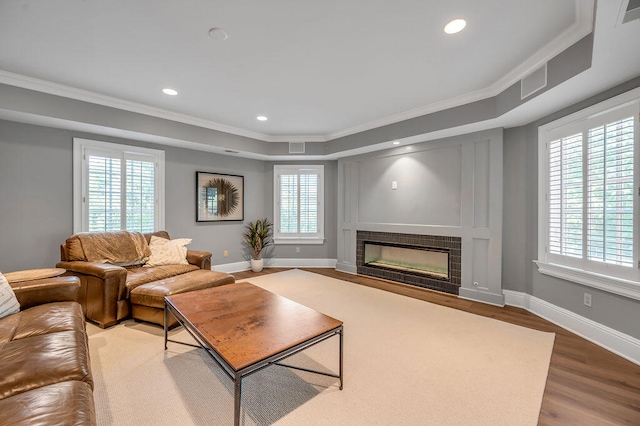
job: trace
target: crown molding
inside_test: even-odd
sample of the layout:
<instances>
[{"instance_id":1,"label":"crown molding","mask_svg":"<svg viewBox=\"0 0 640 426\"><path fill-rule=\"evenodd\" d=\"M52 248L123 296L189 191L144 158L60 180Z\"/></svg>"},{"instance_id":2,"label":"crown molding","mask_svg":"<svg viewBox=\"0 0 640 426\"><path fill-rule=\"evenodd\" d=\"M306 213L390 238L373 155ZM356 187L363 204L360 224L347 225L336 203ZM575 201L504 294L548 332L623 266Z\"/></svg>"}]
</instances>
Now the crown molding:
<instances>
[{"instance_id":1,"label":"crown molding","mask_svg":"<svg viewBox=\"0 0 640 426\"><path fill-rule=\"evenodd\" d=\"M592 32L594 21L594 12L595 4L594 0L575 0L575 18L574 23L559 35L551 42L539 50L489 87L414 109L327 134L327 140L332 140L391 124L463 105L496 96L524 77Z\"/></svg>"},{"instance_id":2,"label":"crown molding","mask_svg":"<svg viewBox=\"0 0 640 426\"><path fill-rule=\"evenodd\" d=\"M269 135L266 141L269 142L327 142L328 140L325 135Z\"/></svg>"},{"instance_id":3,"label":"crown molding","mask_svg":"<svg viewBox=\"0 0 640 426\"><path fill-rule=\"evenodd\" d=\"M252 131L207 120L101 94L0 70L0 83L96 104L182 123L267 142L325 142L411 119L495 96L593 31L595 0L574 0L575 6L575 22L552 41L490 86L464 95L444 100L372 121L326 134L306 135L273 135Z\"/></svg>"},{"instance_id":4,"label":"crown molding","mask_svg":"<svg viewBox=\"0 0 640 426\"><path fill-rule=\"evenodd\" d=\"M270 135L265 134L222 124L211 121L150 106L72 87L5 71L0 69L0 83L35 91L118 109L151 116L231 134L264 141L269 141Z\"/></svg>"}]
</instances>

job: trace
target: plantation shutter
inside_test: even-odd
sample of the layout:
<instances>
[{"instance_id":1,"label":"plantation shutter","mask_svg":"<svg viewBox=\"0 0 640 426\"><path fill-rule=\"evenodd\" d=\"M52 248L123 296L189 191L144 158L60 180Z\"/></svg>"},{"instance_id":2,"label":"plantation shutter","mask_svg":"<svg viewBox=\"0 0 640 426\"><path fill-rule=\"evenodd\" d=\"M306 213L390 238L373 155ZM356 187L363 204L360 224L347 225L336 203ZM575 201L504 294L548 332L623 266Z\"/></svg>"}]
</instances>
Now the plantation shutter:
<instances>
[{"instance_id":1,"label":"plantation shutter","mask_svg":"<svg viewBox=\"0 0 640 426\"><path fill-rule=\"evenodd\" d=\"M631 267L634 263L634 117L630 117L596 126L586 126L583 132L551 141L548 147L549 158L548 201L548 252L552 254L573 257L589 261Z\"/></svg>"},{"instance_id":2,"label":"plantation shutter","mask_svg":"<svg viewBox=\"0 0 640 426\"><path fill-rule=\"evenodd\" d=\"M583 242L582 238L583 228L582 214L583 206L582 141L582 134L577 134L553 141L549 145L549 188L548 192L549 212L549 235L548 248L550 253L569 256L581 257Z\"/></svg>"},{"instance_id":3,"label":"plantation shutter","mask_svg":"<svg viewBox=\"0 0 640 426\"><path fill-rule=\"evenodd\" d=\"M122 229L121 213L122 209L122 179L121 159L87 154L88 170L88 189L87 198L89 226L87 231L116 231Z\"/></svg>"},{"instance_id":4,"label":"plantation shutter","mask_svg":"<svg viewBox=\"0 0 640 426\"><path fill-rule=\"evenodd\" d=\"M127 183L126 190L126 229L130 231L137 231L145 233L154 231L155 221L155 169L153 161L147 161L127 159L126 179Z\"/></svg>"},{"instance_id":5,"label":"plantation shutter","mask_svg":"<svg viewBox=\"0 0 640 426\"><path fill-rule=\"evenodd\" d=\"M314 234L318 232L318 174L312 170L302 170L294 174L281 174L279 179L280 193L280 233L303 234Z\"/></svg>"},{"instance_id":6,"label":"plantation shutter","mask_svg":"<svg viewBox=\"0 0 640 426\"><path fill-rule=\"evenodd\" d=\"M306 234L318 232L318 174L305 174L308 173L304 170L300 176L300 221L300 232Z\"/></svg>"},{"instance_id":7,"label":"plantation shutter","mask_svg":"<svg viewBox=\"0 0 640 426\"><path fill-rule=\"evenodd\" d=\"M298 231L298 174L282 174L280 177L280 232L284 234L297 233Z\"/></svg>"},{"instance_id":8,"label":"plantation shutter","mask_svg":"<svg viewBox=\"0 0 640 426\"><path fill-rule=\"evenodd\" d=\"M591 129L588 133L588 179L587 184L588 200L587 233L589 259L618 265L633 266L633 208L634 186L634 134L633 117L624 119Z\"/></svg>"},{"instance_id":9,"label":"plantation shutter","mask_svg":"<svg viewBox=\"0 0 640 426\"><path fill-rule=\"evenodd\" d=\"M88 213L88 231L111 231L124 230L144 232L153 232L155 227L156 205L156 189L155 162L142 156L104 150L95 150L87 149L86 153L87 175L86 202Z\"/></svg>"},{"instance_id":10,"label":"plantation shutter","mask_svg":"<svg viewBox=\"0 0 640 426\"><path fill-rule=\"evenodd\" d=\"M274 240L276 244L324 244L323 217L323 177L324 169L322 165L274 165Z\"/></svg>"}]
</instances>

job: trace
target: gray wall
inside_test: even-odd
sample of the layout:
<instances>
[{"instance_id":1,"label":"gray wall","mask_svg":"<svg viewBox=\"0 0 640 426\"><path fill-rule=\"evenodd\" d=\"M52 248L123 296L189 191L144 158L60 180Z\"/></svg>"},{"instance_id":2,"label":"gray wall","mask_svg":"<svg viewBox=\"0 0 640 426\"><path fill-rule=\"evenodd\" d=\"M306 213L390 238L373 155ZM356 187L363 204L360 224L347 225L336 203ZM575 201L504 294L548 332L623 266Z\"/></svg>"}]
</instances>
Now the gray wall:
<instances>
[{"instance_id":1,"label":"gray wall","mask_svg":"<svg viewBox=\"0 0 640 426\"><path fill-rule=\"evenodd\" d=\"M462 242L461 296L500 305L504 302L501 280L503 164L503 129L493 129L444 139L394 148L393 149L339 159L337 268L346 272L356 272L357 230L459 237ZM391 189L394 181L398 184L396 189Z\"/></svg>"},{"instance_id":2,"label":"gray wall","mask_svg":"<svg viewBox=\"0 0 640 426\"><path fill-rule=\"evenodd\" d=\"M172 237L186 237L194 239L189 248L212 251L214 264L239 262L245 260L245 251L241 243L244 222L195 223L195 171L204 171L243 175L245 179L245 222L266 215L271 216L271 210L265 208L264 162L234 157L94 135L4 121L0 121L0 236L0 270L5 271L54 266L59 259L59 245L73 233L72 214L73 203L72 184L72 139L76 137L162 149L165 153L165 227ZM229 250L229 258L223 258L223 250Z\"/></svg>"},{"instance_id":3,"label":"gray wall","mask_svg":"<svg viewBox=\"0 0 640 426\"><path fill-rule=\"evenodd\" d=\"M640 339L640 302L571 282L540 274L532 260L537 259L538 223L537 187L538 171L538 127L545 124L640 86L639 77L525 126L509 129L504 132L504 165L503 262L502 266L503 288L527 293L560 307L634 337ZM592 294L592 308L583 305L583 296L585 292Z\"/></svg>"}]
</instances>

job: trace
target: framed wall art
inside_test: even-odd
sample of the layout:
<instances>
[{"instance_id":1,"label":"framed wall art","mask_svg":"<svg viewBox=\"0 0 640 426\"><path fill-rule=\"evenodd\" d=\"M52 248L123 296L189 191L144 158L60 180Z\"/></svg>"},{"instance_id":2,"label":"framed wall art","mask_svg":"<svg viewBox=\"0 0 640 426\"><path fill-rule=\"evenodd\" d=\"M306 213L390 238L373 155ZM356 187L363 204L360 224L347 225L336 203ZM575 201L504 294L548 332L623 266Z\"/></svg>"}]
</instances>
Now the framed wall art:
<instances>
[{"instance_id":1,"label":"framed wall art","mask_svg":"<svg viewBox=\"0 0 640 426\"><path fill-rule=\"evenodd\" d=\"M196 221L201 222L234 221L242 221L244 218L244 177L235 175L221 174L202 172L196 172L196 197L197 201L196 210L197 214Z\"/></svg>"}]
</instances>

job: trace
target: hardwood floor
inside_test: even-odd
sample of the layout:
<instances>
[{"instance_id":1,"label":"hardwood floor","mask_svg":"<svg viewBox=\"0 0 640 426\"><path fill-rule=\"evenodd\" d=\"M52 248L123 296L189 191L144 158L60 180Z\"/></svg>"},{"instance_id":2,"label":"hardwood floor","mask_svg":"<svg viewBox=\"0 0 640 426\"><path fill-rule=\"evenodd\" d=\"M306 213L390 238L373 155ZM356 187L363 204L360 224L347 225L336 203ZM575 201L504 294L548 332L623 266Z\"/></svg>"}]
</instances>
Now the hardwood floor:
<instances>
[{"instance_id":1,"label":"hardwood floor","mask_svg":"<svg viewBox=\"0 0 640 426\"><path fill-rule=\"evenodd\" d=\"M402 294L433 303L538 330L556 333L555 341L539 419L539 425L640 425L640 366L612 353L525 310L507 306L502 308L462 299L449 295L406 285L388 282L367 277L343 273L330 269L305 269L305 270L338 279ZM255 276L279 272L287 269L269 268L260 273L254 273L250 271L234 273L236 279L247 279Z\"/></svg>"}]
</instances>

